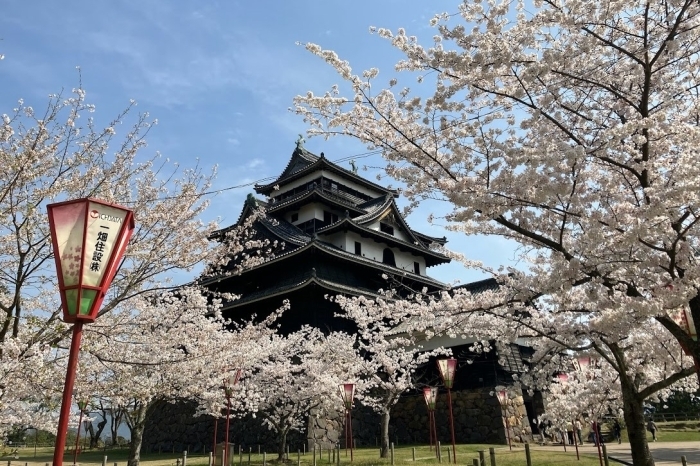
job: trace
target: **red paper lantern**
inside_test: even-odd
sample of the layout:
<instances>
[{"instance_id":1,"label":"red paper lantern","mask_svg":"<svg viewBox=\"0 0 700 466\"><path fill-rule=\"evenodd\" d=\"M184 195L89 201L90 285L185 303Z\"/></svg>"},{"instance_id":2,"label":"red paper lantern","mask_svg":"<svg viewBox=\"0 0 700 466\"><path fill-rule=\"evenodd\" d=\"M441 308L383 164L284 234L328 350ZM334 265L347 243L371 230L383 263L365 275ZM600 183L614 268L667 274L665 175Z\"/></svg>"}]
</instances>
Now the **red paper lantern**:
<instances>
[{"instance_id":1,"label":"red paper lantern","mask_svg":"<svg viewBox=\"0 0 700 466\"><path fill-rule=\"evenodd\" d=\"M340 392L343 403L346 410L351 410L353 404L355 384L349 383L340 384Z\"/></svg>"},{"instance_id":2,"label":"red paper lantern","mask_svg":"<svg viewBox=\"0 0 700 466\"><path fill-rule=\"evenodd\" d=\"M70 323L81 322L94 322L107 291L119 267L127 245L135 227L133 212L121 206L107 203L95 199L86 198L53 204L47 206L54 254L58 275L59 286L65 322Z\"/></svg>"}]
</instances>

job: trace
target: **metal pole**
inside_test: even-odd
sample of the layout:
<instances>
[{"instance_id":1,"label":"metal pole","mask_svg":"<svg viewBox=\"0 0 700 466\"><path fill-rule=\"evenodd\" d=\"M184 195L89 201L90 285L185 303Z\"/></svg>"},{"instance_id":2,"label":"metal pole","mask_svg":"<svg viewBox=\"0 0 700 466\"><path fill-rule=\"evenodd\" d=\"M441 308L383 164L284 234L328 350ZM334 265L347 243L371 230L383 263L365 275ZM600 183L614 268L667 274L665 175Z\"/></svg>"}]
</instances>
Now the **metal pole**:
<instances>
[{"instance_id":1,"label":"metal pole","mask_svg":"<svg viewBox=\"0 0 700 466\"><path fill-rule=\"evenodd\" d=\"M580 460L578 445L578 439L577 437L578 435L575 421L572 421L573 435L573 439L576 450L577 460Z\"/></svg>"},{"instance_id":2,"label":"metal pole","mask_svg":"<svg viewBox=\"0 0 700 466\"><path fill-rule=\"evenodd\" d=\"M592 425L594 433L594 437L596 441L598 453L599 458L600 466L603 466L603 461L600 443L601 443L601 440L599 434L598 424L597 420L592 423Z\"/></svg>"},{"instance_id":3,"label":"metal pole","mask_svg":"<svg viewBox=\"0 0 700 466\"><path fill-rule=\"evenodd\" d=\"M457 463L456 456L456 448L455 441L454 424L451 395L451 391L449 388L447 389L448 395L449 414L450 420L450 425L452 445L452 455L453 463L455 464Z\"/></svg>"},{"instance_id":4,"label":"metal pole","mask_svg":"<svg viewBox=\"0 0 700 466\"><path fill-rule=\"evenodd\" d=\"M436 457L437 455L437 447L438 443L437 436L436 423L435 416L435 412L433 409L432 414L432 420L433 438L434 442L436 451Z\"/></svg>"},{"instance_id":5,"label":"metal pole","mask_svg":"<svg viewBox=\"0 0 700 466\"><path fill-rule=\"evenodd\" d=\"M223 465L228 466L228 459L229 433L230 411L230 397L227 393L226 399L227 397L227 404L226 423L226 427L225 450L222 455L223 457Z\"/></svg>"},{"instance_id":6,"label":"metal pole","mask_svg":"<svg viewBox=\"0 0 700 466\"><path fill-rule=\"evenodd\" d=\"M78 450L79 446L80 432L82 424L83 410L81 409L80 411L78 429L77 428L76 440L73 458L73 465L76 465L77 461Z\"/></svg>"},{"instance_id":7,"label":"metal pole","mask_svg":"<svg viewBox=\"0 0 700 466\"><path fill-rule=\"evenodd\" d=\"M432 415L432 410L429 409L428 412L429 433L429 443L430 451L434 450L433 449L433 436Z\"/></svg>"},{"instance_id":8,"label":"metal pole","mask_svg":"<svg viewBox=\"0 0 700 466\"><path fill-rule=\"evenodd\" d=\"M345 453L347 458L348 452L348 411L346 407L345 411L344 428Z\"/></svg>"},{"instance_id":9,"label":"metal pole","mask_svg":"<svg viewBox=\"0 0 700 466\"><path fill-rule=\"evenodd\" d=\"M215 463L216 461L216 442L217 438L218 422L218 417L215 417L215 424L213 440L213 445L212 450L214 458L213 459Z\"/></svg>"},{"instance_id":10,"label":"metal pole","mask_svg":"<svg viewBox=\"0 0 700 466\"><path fill-rule=\"evenodd\" d=\"M510 431L509 421L507 415L507 411L505 418L504 416L506 428L506 433L510 451L512 451L512 445L510 437L510 434L509 429Z\"/></svg>"},{"instance_id":11,"label":"metal pole","mask_svg":"<svg viewBox=\"0 0 700 466\"><path fill-rule=\"evenodd\" d=\"M72 393L74 385L79 353L82 331L83 321L76 321L73 326L73 331L67 368L67 372L64 386L60 413L56 440L53 458L53 466L62 466L69 418L72 399Z\"/></svg>"},{"instance_id":12,"label":"metal pole","mask_svg":"<svg viewBox=\"0 0 700 466\"><path fill-rule=\"evenodd\" d=\"M351 412L349 409L348 414L349 429L350 449L350 454L351 462L353 462L353 446L354 448L352 433L352 423Z\"/></svg>"}]
</instances>

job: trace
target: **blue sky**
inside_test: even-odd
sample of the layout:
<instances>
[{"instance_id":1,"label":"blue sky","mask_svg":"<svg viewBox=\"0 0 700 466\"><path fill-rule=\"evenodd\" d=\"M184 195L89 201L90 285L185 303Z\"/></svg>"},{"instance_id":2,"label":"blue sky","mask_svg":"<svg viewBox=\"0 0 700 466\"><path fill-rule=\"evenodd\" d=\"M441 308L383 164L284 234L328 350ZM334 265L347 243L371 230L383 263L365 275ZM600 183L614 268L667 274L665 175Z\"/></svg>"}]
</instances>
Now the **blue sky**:
<instances>
[{"instance_id":1,"label":"blue sky","mask_svg":"<svg viewBox=\"0 0 700 466\"><path fill-rule=\"evenodd\" d=\"M434 31L427 24L435 12L456 12L458 0L397 0L326 2L318 0L276 1L163 1L119 0L100 2L84 0L32 1L5 0L0 18L0 53L6 57L0 64L0 113L9 113L19 98L38 109L45 105L48 94L77 87L79 77L75 67L79 65L89 102L96 105L96 118L107 121L128 105L130 99L137 100L139 111L146 111L160 122L149 135L144 158L158 151L183 167L219 165L218 189L250 183L279 174L288 160L299 133L304 133L307 125L289 110L294 96L311 90L319 94L340 82L332 69L295 42L314 42L336 51L358 71L374 66L389 73L399 56L385 40L369 33L369 27L406 28L409 33L429 40ZM448 246L472 259L479 259L491 266L512 265L514 246L499 238L467 238L427 223L428 213L443 213L448 206L437 203L420 207L407 218L412 227L429 235L449 237ZM228 225L237 219L246 195L254 190L251 186L223 192L215 198L209 214ZM353 140L337 138L327 141L317 138L306 141L305 147L315 153L323 152L331 161L366 152L365 148ZM431 276L447 282L466 282L484 278L480 272L466 270L457 263L430 269ZM379 166L382 161L376 157L358 158L358 165ZM360 173L374 179L376 169Z\"/></svg>"}]
</instances>

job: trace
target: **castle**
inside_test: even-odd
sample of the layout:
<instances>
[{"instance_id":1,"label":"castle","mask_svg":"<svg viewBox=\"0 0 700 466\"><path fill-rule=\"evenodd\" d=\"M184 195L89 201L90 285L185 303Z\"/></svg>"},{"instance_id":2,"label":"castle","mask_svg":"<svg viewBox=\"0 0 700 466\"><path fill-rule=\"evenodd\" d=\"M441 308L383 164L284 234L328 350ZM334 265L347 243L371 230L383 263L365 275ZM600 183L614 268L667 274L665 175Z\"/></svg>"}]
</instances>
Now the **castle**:
<instances>
[{"instance_id":1,"label":"castle","mask_svg":"<svg viewBox=\"0 0 700 466\"><path fill-rule=\"evenodd\" d=\"M306 324L325 330L353 331L350 321L336 315L341 310L325 296L340 295L377 297L378 290L392 287L402 296L416 290L438 291L447 289L446 285L428 276L428 268L449 262L449 258L433 250L432 245L445 245L446 239L433 237L410 228L397 206L398 191L381 186L358 175L354 168L349 170L306 150L299 141L286 167L274 181L254 188L262 200L250 194L234 227L241 224L258 207L264 208L264 216L254 223L255 235L285 245L273 258L238 275L222 276L206 284L214 290L241 295L240 299L223 304L223 316L236 320L249 319L252 315L265 316L279 308L284 300L290 300L291 308L283 314L280 323L283 332L291 332ZM533 420L542 412L541 399L524 394L516 397L503 412L492 390L498 385L513 385L512 374L524 372L529 348L518 345L497 345L494 352L477 354L469 352L470 340L443 341L451 347L459 363L454 390L457 442L506 442L506 418L510 419L510 437L524 439L537 429ZM211 445L212 420L191 419L186 412L160 407L160 418L149 422L144 435L145 446L167 449L174 443L196 449ZM427 440L427 416L421 395L408 393L392 412L393 436L398 442L415 443ZM375 444L379 422L368 412L353 421L357 445ZM232 443L248 445L268 443L264 432L250 419L232 431ZM337 427L332 422L309 427L296 441L308 443L310 439L326 438L329 444L337 440ZM473 293L496 286L492 279L463 285ZM425 383L437 380L436 368L430 367L424 370ZM446 424L438 427L438 436L448 440ZM175 436L165 425L184 424ZM442 400L436 415L447 414ZM222 229L215 238L223 240L227 229Z\"/></svg>"}]
</instances>

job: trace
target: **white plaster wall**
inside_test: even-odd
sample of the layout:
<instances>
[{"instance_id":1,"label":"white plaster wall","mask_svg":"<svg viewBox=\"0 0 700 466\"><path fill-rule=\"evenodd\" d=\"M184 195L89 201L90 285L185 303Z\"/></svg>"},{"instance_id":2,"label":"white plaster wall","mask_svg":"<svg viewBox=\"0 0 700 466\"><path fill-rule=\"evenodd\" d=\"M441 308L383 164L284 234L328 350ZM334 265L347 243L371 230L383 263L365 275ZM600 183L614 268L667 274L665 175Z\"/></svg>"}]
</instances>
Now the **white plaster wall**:
<instances>
[{"instance_id":1,"label":"white plaster wall","mask_svg":"<svg viewBox=\"0 0 700 466\"><path fill-rule=\"evenodd\" d=\"M305 204L298 212L299 217L295 224L303 223L310 220L314 218L323 218L323 212L320 204L317 203ZM291 212L287 214L287 220L291 220Z\"/></svg>"},{"instance_id":2,"label":"white plaster wall","mask_svg":"<svg viewBox=\"0 0 700 466\"><path fill-rule=\"evenodd\" d=\"M406 232L398 228L398 226L390 224L389 222L385 222L394 227L394 237L396 238L413 244L413 240L410 238ZM380 226L381 221L377 221L369 224L363 225L366 227L376 231L381 231Z\"/></svg>"},{"instance_id":3,"label":"white plaster wall","mask_svg":"<svg viewBox=\"0 0 700 466\"><path fill-rule=\"evenodd\" d=\"M368 238L364 238L353 232L349 232L344 235L345 250L354 253L354 244L356 240L362 244L362 252L364 257L375 260L382 263L383 256L383 252L387 245L383 243L379 243ZM414 262L418 262L421 276L426 274L425 260L421 257L402 251L396 248L390 248L394 253L397 268L413 273L414 269Z\"/></svg>"},{"instance_id":4,"label":"white plaster wall","mask_svg":"<svg viewBox=\"0 0 700 466\"><path fill-rule=\"evenodd\" d=\"M346 237L346 233L342 232L337 232L330 235L324 235L323 240L330 243L339 248L345 250L349 252L354 253L354 243L348 244Z\"/></svg>"},{"instance_id":5,"label":"white plaster wall","mask_svg":"<svg viewBox=\"0 0 700 466\"><path fill-rule=\"evenodd\" d=\"M298 212L298 220L294 224L302 223L315 218L320 220L324 220L324 211L328 211L337 215L339 220L344 217L345 213L334 210L328 209L328 207L319 203L312 203L304 205ZM291 221L291 216L293 212L288 212L285 216L286 220Z\"/></svg>"}]
</instances>

